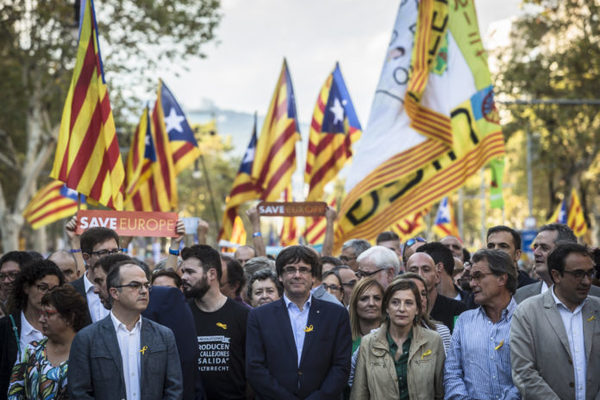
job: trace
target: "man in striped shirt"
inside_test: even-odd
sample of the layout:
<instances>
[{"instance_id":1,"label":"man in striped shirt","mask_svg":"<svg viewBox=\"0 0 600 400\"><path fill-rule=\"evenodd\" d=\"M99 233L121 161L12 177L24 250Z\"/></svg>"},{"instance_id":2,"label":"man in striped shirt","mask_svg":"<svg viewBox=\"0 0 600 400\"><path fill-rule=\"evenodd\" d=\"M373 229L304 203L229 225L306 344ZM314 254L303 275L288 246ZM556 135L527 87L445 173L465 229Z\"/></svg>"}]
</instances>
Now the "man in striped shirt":
<instances>
[{"instance_id":1,"label":"man in striped shirt","mask_svg":"<svg viewBox=\"0 0 600 400\"><path fill-rule=\"evenodd\" d=\"M509 342L510 326L513 313L516 308L516 303L512 297L517 288L517 276L510 256L500 251L484 249L476 252L472 258L471 279L470 284L473 291L475 303L480 307L465 312L460 315L455 325L450 348L446 357L444 379L445 399L520 399L519 393L512 381Z\"/></svg>"}]
</instances>

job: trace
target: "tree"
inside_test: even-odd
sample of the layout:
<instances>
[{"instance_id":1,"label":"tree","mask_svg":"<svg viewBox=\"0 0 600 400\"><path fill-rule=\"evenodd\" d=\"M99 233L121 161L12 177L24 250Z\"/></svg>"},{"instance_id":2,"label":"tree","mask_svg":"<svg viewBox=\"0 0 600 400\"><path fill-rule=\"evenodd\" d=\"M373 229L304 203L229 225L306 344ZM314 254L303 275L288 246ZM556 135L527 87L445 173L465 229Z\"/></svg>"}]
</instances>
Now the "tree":
<instances>
[{"instance_id":1,"label":"tree","mask_svg":"<svg viewBox=\"0 0 600 400\"><path fill-rule=\"evenodd\" d=\"M600 92L600 20L598 16L600 5L596 0L575 0L567 1L545 0L525 0L533 11L517 19L513 24L509 45L495 51L499 64L497 79L497 90L509 99L597 99ZM589 173L591 168L598 168L600 144L600 105L567 105L543 104L531 106L516 105L508 107L510 122L503 127L508 140L523 141L523 131L533 132L533 166L537 185L535 193L542 196L535 199L535 208L547 210L545 217L549 216L561 199L559 192L567 196L573 186L580 190L586 215L599 206L593 200L598 192L598 175ZM522 162L514 166L519 170L525 170Z\"/></svg>"},{"instance_id":2,"label":"tree","mask_svg":"<svg viewBox=\"0 0 600 400\"><path fill-rule=\"evenodd\" d=\"M18 237L23 224L22 213L35 190L42 171L48 171L48 163L54 151L62 108L71 77L77 42L79 0L75 0L75 4L61 0L35 2L31 0L5 0L0 5L0 85L0 139L3 144L0 148L0 228L3 250L7 251L18 248ZM177 63L192 57L204 57L203 46L214 37L214 30L220 20L218 0L106 0L95 2L104 66L117 127L125 125L129 109L140 104L134 96L155 85L159 68Z\"/></svg>"}]
</instances>

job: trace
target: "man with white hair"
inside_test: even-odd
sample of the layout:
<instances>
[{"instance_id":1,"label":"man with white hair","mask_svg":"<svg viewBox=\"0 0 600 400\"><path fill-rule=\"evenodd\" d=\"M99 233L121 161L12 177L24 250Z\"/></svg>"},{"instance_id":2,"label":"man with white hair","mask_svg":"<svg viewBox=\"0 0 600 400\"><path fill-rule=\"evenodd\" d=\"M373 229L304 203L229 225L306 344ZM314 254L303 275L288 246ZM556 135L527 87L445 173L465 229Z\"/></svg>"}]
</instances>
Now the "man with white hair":
<instances>
[{"instance_id":1,"label":"man with white hair","mask_svg":"<svg viewBox=\"0 0 600 400\"><path fill-rule=\"evenodd\" d=\"M374 246L361 253L357 259L358 267L356 274L359 279L367 277L374 277L385 289L399 273L400 267L400 262L395 252L383 246Z\"/></svg>"}]
</instances>

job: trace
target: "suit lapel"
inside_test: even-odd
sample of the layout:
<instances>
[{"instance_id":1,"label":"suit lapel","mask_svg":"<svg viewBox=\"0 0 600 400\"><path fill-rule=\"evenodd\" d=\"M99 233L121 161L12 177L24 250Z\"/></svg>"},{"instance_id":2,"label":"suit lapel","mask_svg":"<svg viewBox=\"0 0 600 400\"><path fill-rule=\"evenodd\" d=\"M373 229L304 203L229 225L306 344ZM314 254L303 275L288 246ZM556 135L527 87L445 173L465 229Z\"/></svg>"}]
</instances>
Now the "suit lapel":
<instances>
[{"instance_id":1,"label":"suit lapel","mask_svg":"<svg viewBox=\"0 0 600 400\"><path fill-rule=\"evenodd\" d=\"M297 350L295 344L294 335L292 329L291 323L286 305L283 296L278 302L278 306L276 309L276 321L281 321L283 325L283 334L285 341L294 357L295 363L294 365L298 365L297 354Z\"/></svg>"},{"instance_id":2,"label":"suit lapel","mask_svg":"<svg viewBox=\"0 0 600 400\"><path fill-rule=\"evenodd\" d=\"M597 328L599 323L598 320L600 316L600 313L595 303L593 303L588 299L582 310L582 322L583 326L584 340L586 359L589 364L590 359L593 339L595 331Z\"/></svg>"},{"instance_id":3,"label":"suit lapel","mask_svg":"<svg viewBox=\"0 0 600 400\"><path fill-rule=\"evenodd\" d=\"M121 354L116 333L110 314L100 322L103 331L102 338L105 347L109 353L111 357L115 363L123 384L124 384L124 379L123 366Z\"/></svg>"},{"instance_id":4,"label":"suit lapel","mask_svg":"<svg viewBox=\"0 0 600 400\"><path fill-rule=\"evenodd\" d=\"M544 311L545 315L548 320L550 325L555 332L563 346L565 350L572 360L572 354L571 354L567 336L563 321L557 308L557 306L552 295L553 288L551 286L544 294Z\"/></svg>"},{"instance_id":5,"label":"suit lapel","mask_svg":"<svg viewBox=\"0 0 600 400\"><path fill-rule=\"evenodd\" d=\"M141 367L140 376L140 394L144 394L144 388L149 380L154 378L149 376L147 371L149 371L148 364L152 361L150 354L149 349L154 348L154 342L153 344L154 335L152 335L152 328L146 318L142 322L140 336L140 357L141 361L140 363Z\"/></svg>"},{"instance_id":6,"label":"suit lapel","mask_svg":"<svg viewBox=\"0 0 600 400\"><path fill-rule=\"evenodd\" d=\"M317 333L320 327L319 323L321 315L320 305L320 301L312 297L311 300L311 304L307 321L307 327L305 330L305 336L303 346L301 359L301 363L304 361L309 351L311 346L315 342Z\"/></svg>"}]
</instances>

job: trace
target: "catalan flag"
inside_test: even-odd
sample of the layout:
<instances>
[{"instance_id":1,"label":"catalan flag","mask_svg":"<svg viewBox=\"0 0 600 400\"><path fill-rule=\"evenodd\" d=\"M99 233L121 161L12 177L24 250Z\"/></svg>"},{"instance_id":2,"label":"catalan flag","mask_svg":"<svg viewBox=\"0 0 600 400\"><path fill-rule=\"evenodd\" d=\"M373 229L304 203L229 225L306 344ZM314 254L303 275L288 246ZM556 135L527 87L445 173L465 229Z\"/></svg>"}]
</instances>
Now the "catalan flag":
<instances>
[{"instance_id":1,"label":"catalan flag","mask_svg":"<svg viewBox=\"0 0 600 400\"><path fill-rule=\"evenodd\" d=\"M549 218L547 222L548 224L552 223L567 224L567 216L566 201L563 199L556 209L552 216Z\"/></svg>"},{"instance_id":2,"label":"catalan flag","mask_svg":"<svg viewBox=\"0 0 600 400\"><path fill-rule=\"evenodd\" d=\"M31 200L22 214L33 229L38 229L41 227L64 218L70 217L76 213L78 209L78 192L68 188L63 182L57 181L53 181L38 191ZM81 208L85 208L85 197L82 196Z\"/></svg>"},{"instance_id":3,"label":"catalan flag","mask_svg":"<svg viewBox=\"0 0 600 400\"><path fill-rule=\"evenodd\" d=\"M167 86L160 80L158 84L158 88L159 96L155 103L159 106L154 106L157 113L156 118L152 116L155 124L161 124L169 136L171 151L176 176L201 155L198 149L198 144L189 123L177 101Z\"/></svg>"},{"instance_id":4,"label":"catalan flag","mask_svg":"<svg viewBox=\"0 0 600 400\"><path fill-rule=\"evenodd\" d=\"M157 98L151 120L147 108L146 108L137 127L127 161L127 177L126 206L127 210L144 211L171 211L177 207L177 196L175 172L171 155L168 137L159 117L160 109L160 85Z\"/></svg>"},{"instance_id":5,"label":"catalan flag","mask_svg":"<svg viewBox=\"0 0 600 400\"><path fill-rule=\"evenodd\" d=\"M346 183L346 195L340 209L335 243L339 245L350 238L375 239L378 233L388 228L391 221L398 221L424 209L459 187L470 177L493 159L504 156L504 142L494 101L492 84L473 2L457 2L451 5L446 2L431 0L401 2L379 83L375 94L367 127L353 150L353 159Z\"/></svg>"},{"instance_id":6,"label":"catalan flag","mask_svg":"<svg viewBox=\"0 0 600 400\"><path fill-rule=\"evenodd\" d=\"M426 225L424 221L423 217L428 214L430 208L426 208L425 210L417 212L414 214L405 218L391 226L389 229L396 233L401 241L405 241L415 236L426 229Z\"/></svg>"},{"instance_id":7,"label":"catalan flag","mask_svg":"<svg viewBox=\"0 0 600 400\"><path fill-rule=\"evenodd\" d=\"M280 242L281 246L289 246L298 244L298 230L296 221L296 217L284 217L283 222L280 238ZM284 202L292 202L293 200L291 186L290 184L285 190L284 188L283 199Z\"/></svg>"},{"instance_id":8,"label":"catalan flag","mask_svg":"<svg viewBox=\"0 0 600 400\"><path fill-rule=\"evenodd\" d=\"M260 193L260 188L256 186L252 180L251 175L252 167L254 162L257 139L257 121L255 113L253 132L249 144L241 162L238 172L234 180L232 188L227 200L225 213L224 213L222 226L219 235L219 240L223 239L228 240L232 237L234 223L238 215L238 207L247 201L259 199Z\"/></svg>"},{"instance_id":9,"label":"catalan flag","mask_svg":"<svg viewBox=\"0 0 600 400\"><path fill-rule=\"evenodd\" d=\"M570 203L568 211L567 222L568 225L573 231L576 236L583 236L587 231L587 225L581 203L575 189L572 189Z\"/></svg>"},{"instance_id":10,"label":"catalan flag","mask_svg":"<svg viewBox=\"0 0 600 400\"><path fill-rule=\"evenodd\" d=\"M101 204L114 209L121 210L123 206L124 170L102 65L93 0L85 0L81 7L78 50L72 79L63 110L59 135L51 177L65 183L67 187L85 195Z\"/></svg>"},{"instance_id":11,"label":"catalan flag","mask_svg":"<svg viewBox=\"0 0 600 400\"><path fill-rule=\"evenodd\" d=\"M299 126L297 118L294 93L291 80L285 59L271 103L264 122L256 147L255 161L253 166L251 175L261 189L261 199L267 201L277 201L283 191L291 181L291 177L296 167L296 159L295 144L300 139Z\"/></svg>"},{"instance_id":12,"label":"catalan flag","mask_svg":"<svg viewBox=\"0 0 600 400\"><path fill-rule=\"evenodd\" d=\"M359 122L338 64L336 63L335 69L328 77L320 92L314 111L311 123L305 173L305 182L309 184L309 192L306 201L319 201L323 199L324 188L326 184L335 178L344 165L352 156L352 144L357 141L362 133L362 129Z\"/></svg>"},{"instance_id":13,"label":"catalan flag","mask_svg":"<svg viewBox=\"0 0 600 400\"><path fill-rule=\"evenodd\" d=\"M236 244L241 245L246 245L246 233L242 219L238 216L236 216L234 223L231 237L229 241Z\"/></svg>"},{"instance_id":14,"label":"catalan flag","mask_svg":"<svg viewBox=\"0 0 600 400\"><path fill-rule=\"evenodd\" d=\"M459 230L454 217L453 209L449 200L448 197L444 197L440 202L433 228L433 231L437 234L440 239L447 236L453 236L457 238L460 238Z\"/></svg>"}]
</instances>

